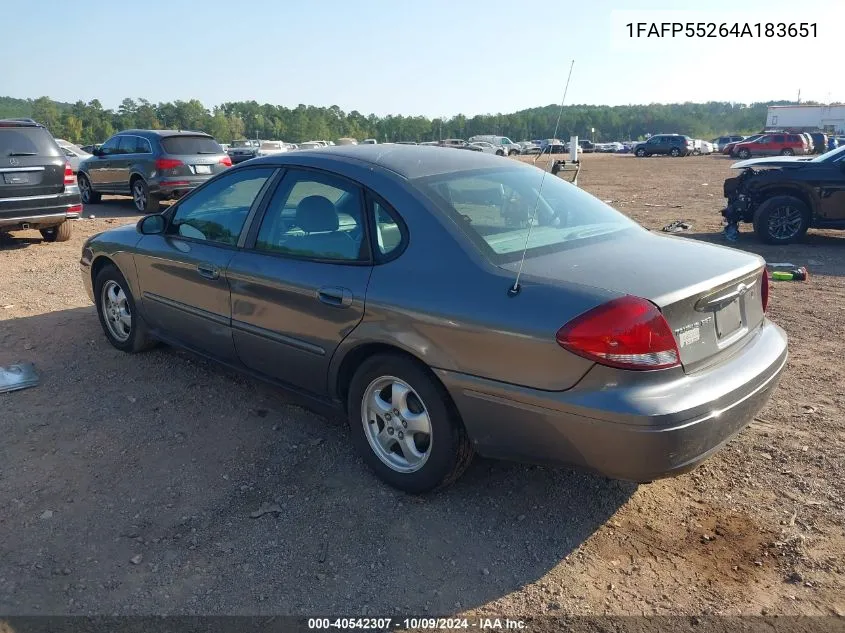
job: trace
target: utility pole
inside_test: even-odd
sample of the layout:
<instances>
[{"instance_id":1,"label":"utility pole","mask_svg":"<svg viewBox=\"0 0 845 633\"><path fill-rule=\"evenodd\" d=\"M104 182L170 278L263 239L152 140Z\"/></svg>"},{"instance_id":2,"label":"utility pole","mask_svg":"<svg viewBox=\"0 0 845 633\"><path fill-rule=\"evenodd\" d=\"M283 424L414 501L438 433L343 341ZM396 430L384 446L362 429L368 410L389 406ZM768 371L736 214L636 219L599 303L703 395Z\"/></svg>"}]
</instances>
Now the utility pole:
<instances>
[{"instance_id":1,"label":"utility pole","mask_svg":"<svg viewBox=\"0 0 845 633\"><path fill-rule=\"evenodd\" d=\"M800 95L801 91L799 87L798 91L797 102L798 105L800 105Z\"/></svg>"}]
</instances>

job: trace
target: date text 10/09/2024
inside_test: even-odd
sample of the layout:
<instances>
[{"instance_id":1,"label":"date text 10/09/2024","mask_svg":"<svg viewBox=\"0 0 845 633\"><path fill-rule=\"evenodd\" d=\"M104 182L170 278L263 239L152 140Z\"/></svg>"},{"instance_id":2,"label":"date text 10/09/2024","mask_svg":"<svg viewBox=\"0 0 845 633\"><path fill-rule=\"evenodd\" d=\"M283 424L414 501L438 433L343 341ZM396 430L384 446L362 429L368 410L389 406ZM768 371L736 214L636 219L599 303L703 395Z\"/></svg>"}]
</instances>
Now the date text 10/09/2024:
<instances>
[{"instance_id":1,"label":"date text 10/09/2024","mask_svg":"<svg viewBox=\"0 0 845 633\"><path fill-rule=\"evenodd\" d=\"M817 23L813 22L790 23L782 22L750 23L678 22L632 22L625 25L629 38L817 38Z\"/></svg>"},{"instance_id":2,"label":"date text 10/09/2024","mask_svg":"<svg viewBox=\"0 0 845 633\"><path fill-rule=\"evenodd\" d=\"M413 617L411 618L308 618L307 626L309 630L372 630L383 631L408 629L415 630L469 630L520 630L525 628L525 621L507 618L467 618L459 617L445 618L423 617Z\"/></svg>"}]
</instances>

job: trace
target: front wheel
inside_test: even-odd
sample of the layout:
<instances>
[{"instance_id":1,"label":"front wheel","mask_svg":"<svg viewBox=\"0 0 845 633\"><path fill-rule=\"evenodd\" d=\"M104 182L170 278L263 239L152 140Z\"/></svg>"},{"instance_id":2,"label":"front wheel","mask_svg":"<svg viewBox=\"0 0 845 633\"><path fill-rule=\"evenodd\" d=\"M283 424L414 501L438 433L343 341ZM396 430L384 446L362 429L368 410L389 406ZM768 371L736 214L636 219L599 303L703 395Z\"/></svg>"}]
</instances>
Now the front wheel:
<instances>
[{"instance_id":1,"label":"front wheel","mask_svg":"<svg viewBox=\"0 0 845 633\"><path fill-rule=\"evenodd\" d=\"M133 295L125 278L114 265L108 264L101 269L94 280L95 299L99 319L107 338L112 345L119 350L132 353L142 351L155 345L154 341L149 337L146 326L137 310Z\"/></svg>"},{"instance_id":2,"label":"front wheel","mask_svg":"<svg viewBox=\"0 0 845 633\"><path fill-rule=\"evenodd\" d=\"M747 159L751 157L751 154L749 150L745 149L742 149L737 152L737 156L741 159Z\"/></svg>"},{"instance_id":3,"label":"front wheel","mask_svg":"<svg viewBox=\"0 0 845 633\"><path fill-rule=\"evenodd\" d=\"M160 208L160 198L150 194L148 185L142 178L138 177L132 182L132 194L134 205L139 212L146 214L150 214L157 213Z\"/></svg>"},{"instance_id":4,"label":"front wheel","mask_svg":"<svg viewBox=\"0 0 845 633\"><path fill-rule=\"evenodd\" d=\"M472 446L461 421L447 392L425 368L412 359L386 353L369 358L359 368L351 381L348 398L349 422L354 443L368 466L385 482L398 489L415 494L427 492L454 482L467 468L473 455Z\"/></svg>"},{"instance_id":5,"label":"front wheel","mask_svg":"<svg viewBox=\"0 0 845 633\"><path fill-rule=\"evenodd\" d=\"M98 204L101 200L101 194L93 190L89 178L83 174L78 174L77 181L80 192L81 199L83 204Z\"/></svg>"},{"instance_id":6,"label":"front wheel","mask_svg":"<svg viewBox=\"0 0 845 633\"><path fill-rule=\"evenodd\" d=\"M755 214L754 221L754 229L759 238L767 244L784 245L800 240L808 230L810 213L805 203L799 199L791 196L775 196L761 204Z\"/></svg>"},{"instance_id":7,"label":"front wheel","mask_svg":"<svg viewBox=\"0 0 845 633\"><path fill-rule=\"evenodd\" d=\"M519 155L519 152L515 150L511 150L510 152L509 150L508 156L512 156Z\"/></svg>"},{"instance_id":8,"label":"front wheel","mask_svg":"<svg viewBox=\"0 0 845 633\"><path fill-rule=\"evenodd\" d=\"M645 150L643 149L637 149L635 153L636 156L639 157L645 157L647 154Z\"/></svg>"}]
</instances>

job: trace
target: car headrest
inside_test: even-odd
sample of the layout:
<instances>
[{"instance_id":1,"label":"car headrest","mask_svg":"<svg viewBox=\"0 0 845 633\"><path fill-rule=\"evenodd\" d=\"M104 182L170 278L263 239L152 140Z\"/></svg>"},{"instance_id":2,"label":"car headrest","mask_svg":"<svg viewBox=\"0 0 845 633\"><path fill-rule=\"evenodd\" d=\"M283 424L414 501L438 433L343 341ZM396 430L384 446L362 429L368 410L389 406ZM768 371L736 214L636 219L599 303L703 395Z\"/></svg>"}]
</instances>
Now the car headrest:
<instances>
[{"instance_id":1,"label":"car headrest","mask_svg":"<svg viewBox=\"0 0 845 633\"><path fill-rule=\"evenodd\" d=\"M297 206L296 213L296 224L307 233L326 232L337 231L339 227L339 220L337 212L333 203L325 197L313 194L302 199Z\"/></svg>"}]
</instances>

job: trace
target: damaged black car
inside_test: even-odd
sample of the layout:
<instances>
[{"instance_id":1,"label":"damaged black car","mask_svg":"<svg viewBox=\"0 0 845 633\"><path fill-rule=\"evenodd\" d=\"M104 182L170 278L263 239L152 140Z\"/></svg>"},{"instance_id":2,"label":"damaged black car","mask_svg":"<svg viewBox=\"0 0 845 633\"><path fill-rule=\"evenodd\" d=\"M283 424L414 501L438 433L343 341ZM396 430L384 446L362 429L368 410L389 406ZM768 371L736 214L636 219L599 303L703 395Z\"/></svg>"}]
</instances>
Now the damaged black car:
<instances>
[{"instance_id":1,"label":"damaged black car","mask_svg":"<svg viewBox=\"0 0 845 633\"><path fill-rule=\"evenodd\" d=\"M766 243L780 245L800 241L810 228L845 229L845 147L813 158L801 157L778 157L750 159L735 163L731 168L742 170L738 176L726 179L723 190L728 204L722 212L726 225L725 234L730 241L737 240L739 222L752 223L757 237Z\"/></svg>"}]
</instances>

